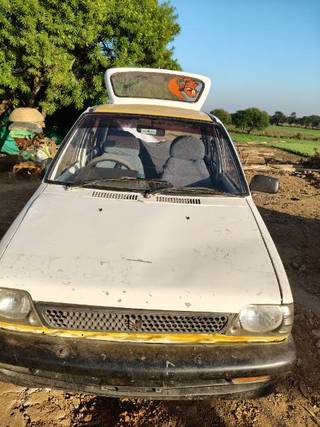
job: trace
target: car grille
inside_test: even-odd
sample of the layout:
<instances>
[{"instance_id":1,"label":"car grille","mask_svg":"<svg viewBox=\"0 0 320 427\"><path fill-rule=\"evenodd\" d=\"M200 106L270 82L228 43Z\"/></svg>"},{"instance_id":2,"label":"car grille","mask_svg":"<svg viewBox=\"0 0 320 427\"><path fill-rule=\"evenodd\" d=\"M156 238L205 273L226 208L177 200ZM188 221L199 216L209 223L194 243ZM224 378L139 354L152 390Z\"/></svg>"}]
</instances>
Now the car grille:
<instances>
[{"instance_id":1,"label":"car grille","mask_svg":"<svg viewBox=\"0 0 320 427\"><path fill-rule=\"evenodd\" d=\"M170 333L222 333L225 329L230 315L219 313L170 312L137 310L115 309L62 305L56 305L39 303L35 305L44 324L52 328L56 328L91 331L118 332Z\"/></svg>"}]
</instances>

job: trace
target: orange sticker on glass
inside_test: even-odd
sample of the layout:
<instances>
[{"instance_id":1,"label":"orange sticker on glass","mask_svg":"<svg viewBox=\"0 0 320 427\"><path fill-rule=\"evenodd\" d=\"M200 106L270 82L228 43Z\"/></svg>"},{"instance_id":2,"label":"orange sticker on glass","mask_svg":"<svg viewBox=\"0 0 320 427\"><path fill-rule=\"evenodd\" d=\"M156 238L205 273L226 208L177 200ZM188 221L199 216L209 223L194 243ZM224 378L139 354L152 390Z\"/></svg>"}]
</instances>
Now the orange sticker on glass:
<instances>
[{"instance_id":1,"label":"orange sticker on glass","mask_svg":"<svg viewBox=\"0 0 320 427\"><path fill-rule=\"evenodd\" d=\"M168 81L168 88L171 94L172 94L181 100L187 100L191 98L196 98L199 93L200 87L199 83L195 80L191 78L183 77L174 77Z\"/></svg>"}]
</instances>

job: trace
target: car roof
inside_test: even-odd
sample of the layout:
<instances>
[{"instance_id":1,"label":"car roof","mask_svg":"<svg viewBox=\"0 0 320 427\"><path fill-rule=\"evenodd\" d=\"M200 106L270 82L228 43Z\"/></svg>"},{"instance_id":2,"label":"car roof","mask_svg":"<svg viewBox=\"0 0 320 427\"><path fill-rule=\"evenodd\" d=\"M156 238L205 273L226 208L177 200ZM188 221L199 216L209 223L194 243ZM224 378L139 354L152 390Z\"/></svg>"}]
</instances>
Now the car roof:
<instances>
[{"instance_id":1,"label":"car roof","mask_svg":"<svg viewBox=\"0 0 320 427\"><path fill-rule=\"evenodd\" d=\"M212 118L207 114L201 111L186 109L182 108L170 107L154 105L140 104L101 104L103 105L98 105L91 108L87 111L101 113L129 114L142 115L146 115L164 117L193 120L205 122L213 122Z\"/></svg>"}]
</instances>

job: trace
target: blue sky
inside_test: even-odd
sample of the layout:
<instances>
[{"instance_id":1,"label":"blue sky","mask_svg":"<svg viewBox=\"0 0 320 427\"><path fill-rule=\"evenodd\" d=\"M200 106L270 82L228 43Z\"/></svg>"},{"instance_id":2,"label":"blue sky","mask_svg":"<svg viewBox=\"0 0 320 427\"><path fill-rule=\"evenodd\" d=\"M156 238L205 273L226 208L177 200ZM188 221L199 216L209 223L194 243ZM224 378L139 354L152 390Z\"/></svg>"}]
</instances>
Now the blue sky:
<instances>
[{"instance_id":1,"label":"blue sky","mask_svg":"<svg viewBox=\"0 0 320 427\"><path fill-rule=\"evenodd\" d=\"M171 4L176 7L181 33L174 41L175 55L184 71L206 74L212 79L212 88L205 109L224 108L231 112L253 106L260 108L272 113L276 110L289 114L294 111L299 115L320 114L320 0L200 0L196 1L186 0L170 0Z\"/></svg>"}]
</instances>

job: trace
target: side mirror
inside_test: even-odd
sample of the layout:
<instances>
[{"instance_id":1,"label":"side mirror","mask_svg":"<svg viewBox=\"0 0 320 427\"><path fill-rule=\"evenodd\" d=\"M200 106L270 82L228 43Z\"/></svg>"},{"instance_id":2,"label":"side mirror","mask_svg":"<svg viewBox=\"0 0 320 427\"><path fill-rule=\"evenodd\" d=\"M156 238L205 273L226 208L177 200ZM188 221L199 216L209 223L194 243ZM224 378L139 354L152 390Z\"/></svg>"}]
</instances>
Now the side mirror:
<instances>
[{"instance_id":1,"label":"side mirror","mask_svg":"<svg viewBox=\"0 0 320 427\"><path fill-rule=\"evenodd\" d=\"M250 183L250 190L252 191L256 191L268 193L277 193L279 189L279 180L275 178L269 176L261 175L255 175L252 179Z\"/></svg>"}]
</instances>

